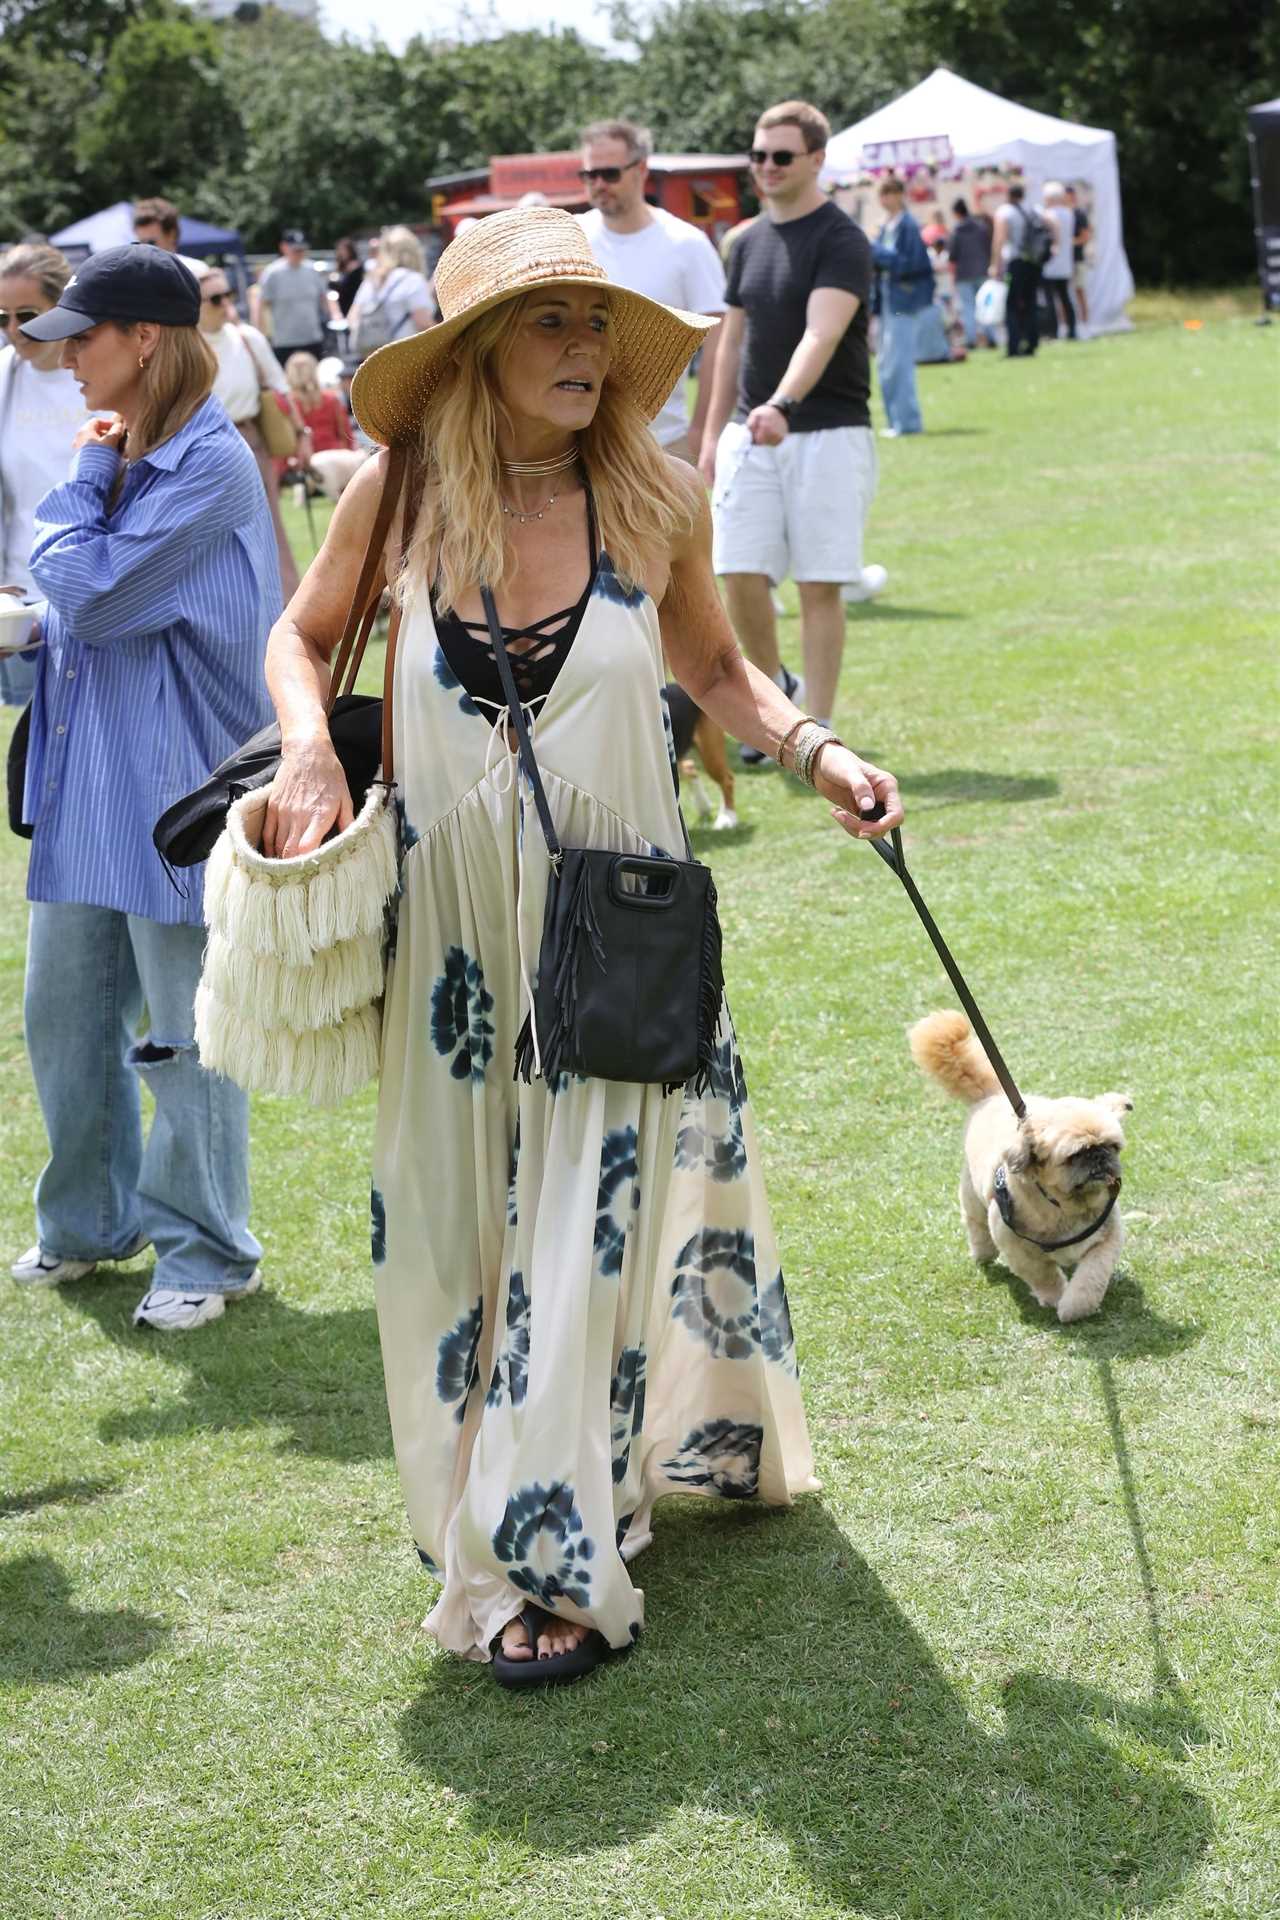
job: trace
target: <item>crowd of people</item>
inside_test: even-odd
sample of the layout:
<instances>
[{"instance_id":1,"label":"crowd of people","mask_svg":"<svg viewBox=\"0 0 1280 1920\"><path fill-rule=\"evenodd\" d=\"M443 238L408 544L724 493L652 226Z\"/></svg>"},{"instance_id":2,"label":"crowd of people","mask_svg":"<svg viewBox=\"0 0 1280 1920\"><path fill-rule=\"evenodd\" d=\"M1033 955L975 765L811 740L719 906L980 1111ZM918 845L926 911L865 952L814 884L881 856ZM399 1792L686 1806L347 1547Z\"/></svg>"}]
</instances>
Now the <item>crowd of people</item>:
<instances>
[{"instance_id":1,"label":"crowd of people","mask_svg":"<svg viewBox=\"0 0 1280 1920\"><path fill-rule=\"evenodd\" d=\"M644 1600L627 1575L660 1494L689 1489L786 1503L813 1483L788 1315L734 1028L722 1005L708 1074L680 1090L572 1074L514 1080L511 1049L533 1014L529 965L554 864L527 823L528 765L515 766L499 652L511 660L564 840L650 861L685 855L662 690L670 679L741 743L744 764L772 761L817 789L853 837L889 832L903 818L894 777L851 752L833 729L849 604L876 598L888 577L863 555L878 466L872 419L872 310L889 434L921 432L915 338L937 271L894 176L879 187L885 221L872 240L831 201L820 182L829 126L815 106L788 100L761 113L749 158L761 215L734 231L725 262L703 234L647 200L648 135L621 119L585 129L580 167L588 214L522 207L461 231L428 281L415 235L389 227L366 262L343 240L330 284L292 229L240 313L226 272L178 253L179 218L167 201L138 203L135 244L93 255L74 274L54 248L32 242L0 256L0 464L5 588L40 601L38 631L4 664L6 700L27 704L15 824L31 838L25 1034L50 1152L35 1188L35 1243L11 1267L19 1285L53 1287L154 1249L136 1325L192 1333L261 1284L250 1207L246 1095L199 1062L193 1012L204 944L202 869L177 887L152 846L155 819L276 712L283 744L260 849L269 860L302 860L352 823L353 802L325 720L329 665L360 580L385 582L395 603L393 709L402 868L385 1004L372 1209L378 1308L396 1453L417 1547L442 1587L428 1627L455 1654L492 1661L504 1685L575 1678L639 1636ZM967 338L983 269L1008 269L1011 352L1026 352L1017 194L990 236L959 202L947 249ZM293 473L313 474L336 503L323 548L300 582L280 514L279 487ZM788 577L799 595L799 660L781 659L774 595ZM1070 281L1074 230L1050 198L1057 239L1047 278ZM396 447L412 449L415 488L399 486ZM156 1101L145 1139L139 1085Z\"/></svg>"}]
</instances>

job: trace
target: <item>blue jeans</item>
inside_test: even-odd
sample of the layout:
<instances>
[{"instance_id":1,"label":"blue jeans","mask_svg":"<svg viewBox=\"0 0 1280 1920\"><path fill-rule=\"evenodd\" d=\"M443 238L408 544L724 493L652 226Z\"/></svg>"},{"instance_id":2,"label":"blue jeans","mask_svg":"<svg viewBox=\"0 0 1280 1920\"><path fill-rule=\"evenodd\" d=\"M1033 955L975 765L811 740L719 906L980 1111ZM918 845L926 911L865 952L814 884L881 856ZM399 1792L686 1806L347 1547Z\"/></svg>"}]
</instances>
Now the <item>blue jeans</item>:
<instances>
[{"instance_id":1,"label":"blue jeans","mask_svg":"<svg viewBox=\"0 0 1280 1920\"><path fill-rule=\"evenodd\" d=\"M52 1152L35 1188L37 1241L49 1254L80 1260L119 1258L143 1235L155 1245L154 1286L201 1293L236 1290L250 1277L262 1250L248 1230L248 1099L238 1087L201 1067L194 1045L194 1002L205 938L203 928L164 924L110 909L78 904L31 903L24 1008L28 1053ZM144 1147L139 1080L154 1096L155 1115ZM149 1023L144 1041L137 1037L145 1004Z\"/></svg>"},{"instance_id":2,"label":"blue jeans","mask_svg":"<svg viewBox=\"0 0 1280 1920\"><path fill-rule=\"evenodd\" d=\"M0 704L20 708L26 706L33 693L38 656L33 652L29 658L18 652L0 658Z\"/></svg>"},{"instance_id":3,"label":"blue jeans","mask_svg":"<svg viewBox=\"0 0 1280 1920\"><path fill-rule=\"evenodd\" d=\"M886 300L881 311L878 356L878 368L882 399L890 427L904 434L921 432L923 425L916 387L915 356L916 314L891 314Z\"/></svg>"},{"instance_id":4,"label":"blue jeans","mask_svg":"<svg viewBox=\"0 0 1280 1920\"><path fill-rule=\"evenodd\" d=\"M978 329L976 318L976 301L981 282L977 280L957 280L956 287L962 322L964 345L971 350L977 346ZM989 341L993 337L988 330L984 329L984 335Z\"/></svg>"}]
</instances>

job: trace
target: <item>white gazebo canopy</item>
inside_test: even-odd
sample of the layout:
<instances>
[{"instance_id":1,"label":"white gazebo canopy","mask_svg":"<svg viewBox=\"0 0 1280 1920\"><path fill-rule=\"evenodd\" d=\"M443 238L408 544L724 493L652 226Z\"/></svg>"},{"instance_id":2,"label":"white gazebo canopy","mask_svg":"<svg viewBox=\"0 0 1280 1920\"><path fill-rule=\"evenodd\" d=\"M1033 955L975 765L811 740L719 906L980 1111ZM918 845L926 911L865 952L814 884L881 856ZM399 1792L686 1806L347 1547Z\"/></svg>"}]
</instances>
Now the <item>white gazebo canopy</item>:
<instances>
[{"instance_id":1,"label":"white gazebo canopy","mask_svg":"<svg viewBox=\"0 0 1280 1920\"><path fill-rule=\"evenodd\" d=\"M1093 260L1088 284L1090 326L1093 331L1122 330L1129 325L1123 309L1135 288L1124 248L1115 136L1110 131L1074 124L1022 106L979 87L940 67L914 88L860 122L831 137L823 178L832 185L851 178L870 164L884 164L883 158L864 159L864 150L920 141L922 159L933 143L947 143L956 167L1019 167L1034 198L1048 180L1087 182L1092 192Z\"/></svg>"}]
</instances>

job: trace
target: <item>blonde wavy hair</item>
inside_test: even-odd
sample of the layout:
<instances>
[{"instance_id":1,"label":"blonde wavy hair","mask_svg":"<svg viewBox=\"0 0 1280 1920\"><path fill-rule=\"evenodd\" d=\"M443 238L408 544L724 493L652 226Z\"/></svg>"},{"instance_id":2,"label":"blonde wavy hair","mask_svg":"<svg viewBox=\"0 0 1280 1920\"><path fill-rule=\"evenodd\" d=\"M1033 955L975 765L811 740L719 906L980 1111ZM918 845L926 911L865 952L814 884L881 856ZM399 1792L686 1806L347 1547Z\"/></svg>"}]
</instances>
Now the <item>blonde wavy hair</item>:
<instances>
[{"instance_id":1,"label":"blonde wavy hair","mask_svg":"<svg viewBox=\"0 0 1280 1920\"><path fill-rule=\"evenodd\" d=\"M140 403L127 436L127 457L136 461L182 429L213 388L218 364L213 351L197 326L163 326L147 365ZM135 332L135 322L114 322L125 335Z\"/></svg>"},{"instance_id":2,"label":"blonde wavy hair","mask_svg":"<svg viewBox=\"0 0 1280 1920\"><path fill-rule=\"evenodd\" d=\"M301 406L310 407L318 403L324 396L318 380L318 362L315 356L305 350L290 354L284 365L285 378L291 391Z\"/></svg>"},{"instance_id":3,"label":"blonde wavy hair","mask_svg":"<svg viewBox=\"0 0 1280 1920\"><path fill-rule=\"evenodd\" d=\"M423 274L425 270L425 254L419 241L409 227L398 225L383 229L379 237L372 272L376 281L380 283L397 267Z\"/></svg>"},{"instance_id":4,"label":"blonde wavy hair","mask_svg":"<svg viewBox=\"0 0 1280 1920\"><path fill-rule=\"evenodd\" d=\"M449 366L427 404L419 450L423 472L422 497L396 590L402 601L415 590L429 588L438 564L441 611L455 606L468 587L486 585L495 590L514 577L518 562L507 538L500 496L499 423L506 417L497 386L503 363L515 345L520 318L530 295L507 302L480 317L456 339ZM695 470L671 460L656 444L640 409L625 388L605 377L594 419L579 435L580 456L593 496L600 541L625 589L634 590L652 562L693 526L702 488Z\"/></svg>"}]
</instances>

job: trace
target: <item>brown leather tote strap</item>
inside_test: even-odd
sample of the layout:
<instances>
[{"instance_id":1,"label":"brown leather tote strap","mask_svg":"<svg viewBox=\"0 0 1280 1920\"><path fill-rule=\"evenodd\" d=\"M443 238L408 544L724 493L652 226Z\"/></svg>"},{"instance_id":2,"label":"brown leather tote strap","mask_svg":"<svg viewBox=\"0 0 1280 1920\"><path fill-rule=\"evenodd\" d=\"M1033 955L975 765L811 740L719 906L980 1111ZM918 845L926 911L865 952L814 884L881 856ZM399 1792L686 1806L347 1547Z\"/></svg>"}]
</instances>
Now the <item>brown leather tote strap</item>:
<instances>
[{"instance_id":1,"label":"brown leather tote strap","mask_svg":"<svg viewBox=\"0 0 1280 1920\"><path fill-rule=\"evenodd\" d=\"M393 691L397 649L403 610L398 600L393 606L390 618L386 645L382 715L382 748L381 779L389 787L395 784L394 762Z\"/></svg>"},{"instance_id":2,"label":"brown leather tote strap","mask_svg":"<svg viewBox=\"0 0 1280 1920\"><path fill-rule=\"evenodd\" d=\"M339 694L353 691L384 587L384 549L409 462L409 449L402 445L388 448L388 461L380 501L341 640L332 664L325 714L331 713Z\"/></svg>"},{"instance_id":3,"label":"brown leather tote strap","mask_svg":"<svg viewBox=\"0 0 1280 1920\"><path fill-rule=\"evenodd\" d=\"M382 723L382 779L390 787L395 781L394 758L393 693L397 651L403 611L401 601L394 600L391 612L385 652ZM412 537L422 496L425 477L423 463L411 447L407 461L404 487L403 548Z\"/></svg>"}]
</instances>

